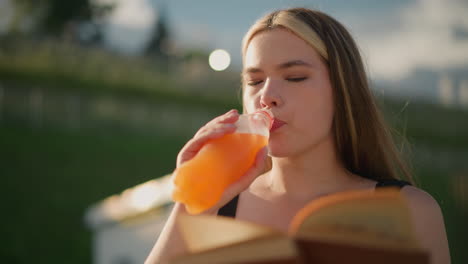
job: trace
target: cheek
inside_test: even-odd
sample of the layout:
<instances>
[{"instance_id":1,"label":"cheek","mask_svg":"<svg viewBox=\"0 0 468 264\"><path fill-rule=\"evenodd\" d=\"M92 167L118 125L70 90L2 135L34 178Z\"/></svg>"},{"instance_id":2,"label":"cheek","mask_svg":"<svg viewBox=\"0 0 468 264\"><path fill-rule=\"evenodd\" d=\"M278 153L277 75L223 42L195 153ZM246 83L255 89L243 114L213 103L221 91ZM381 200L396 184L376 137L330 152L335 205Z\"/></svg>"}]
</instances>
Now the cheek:
<instances>
[{"instance_id":1,"label":"cheek","mask_svg":"<svg viewBox=\"0 0 468 264\"><path fill-rule=\"evenodd\" d=\"M331 129L331 125L333 120L334 112L333 100L331 91L331 87L319 87L322 89L311 89L305 94L295 99L301 101L300 105L303 107L300 110L303 120L302 124L303 124L307 127L310 132L311 128L315 133L321 134L326 133Z\"/></svg>"},{"instance_id":2,"label":"cheek","mask_svg":"<svg viewBox=\"0 0 468 264\"><path fill-rule=\"evenodd\" d=\"M242 99L243 107L245 112L248 113L254 112L255 110L260 108L260 98L258 95L246 93L243 91Z\"/></svg>"}]
</instances>

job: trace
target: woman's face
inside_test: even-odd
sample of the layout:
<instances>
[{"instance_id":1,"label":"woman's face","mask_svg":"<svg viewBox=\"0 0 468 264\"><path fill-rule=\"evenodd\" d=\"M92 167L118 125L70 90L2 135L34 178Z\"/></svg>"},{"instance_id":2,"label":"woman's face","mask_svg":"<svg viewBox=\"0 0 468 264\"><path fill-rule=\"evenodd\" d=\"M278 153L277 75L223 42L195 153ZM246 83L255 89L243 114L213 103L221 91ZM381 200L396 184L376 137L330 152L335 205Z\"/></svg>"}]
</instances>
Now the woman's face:
<instances>
[{"instance_id":1,"label":"woman's face","mask_svg":"<svg viewBox=\"0 0 468 264\"><path fill-rule=\"evenodd\" d=\"M245 110L250 113L260 109L267 108L271 110L276 120L274 127L284 124L278 128L271 130L269 144L269 152L272 157L284 157L293 156L303 153L328 140L332 140L332 124L334 111L331 87L327 67L313 47L292 33L283 29L274 29L256 34L248 45L244 58L243 79L243 100Z\"/></svg>"}]
</instances>

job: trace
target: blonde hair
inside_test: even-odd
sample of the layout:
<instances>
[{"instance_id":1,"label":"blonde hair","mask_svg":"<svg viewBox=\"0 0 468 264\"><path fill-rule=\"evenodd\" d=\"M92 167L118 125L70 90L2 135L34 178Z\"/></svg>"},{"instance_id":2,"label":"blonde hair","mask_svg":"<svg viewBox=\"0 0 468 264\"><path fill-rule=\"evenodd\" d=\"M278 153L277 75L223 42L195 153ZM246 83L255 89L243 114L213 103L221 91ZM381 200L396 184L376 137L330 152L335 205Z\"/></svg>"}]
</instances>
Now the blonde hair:
<instances>
[{"instance_id":1,"label":"blonde hair","mask_svg":"<svg viewBox=\"0 0 468 264\"><path fill-rule=\"evenodd\" d=\"M402 157L401 153L397 150L395 142L370 90L366 74L359 51L352 37L343 25L331 17L319 11L302 8L294 8L276 11L261 18L247 32L242 43L242 55L244 59L248 45L253 37L258 33L278 28L287 30L304 40L318 52L328 69L333 92L333 98L335 113L333 123L333 128L336 151L343 164L347 170L358 175L375 180L386 179L404 179L414 183L409 166Z\"/></svg>"}]
</instances>

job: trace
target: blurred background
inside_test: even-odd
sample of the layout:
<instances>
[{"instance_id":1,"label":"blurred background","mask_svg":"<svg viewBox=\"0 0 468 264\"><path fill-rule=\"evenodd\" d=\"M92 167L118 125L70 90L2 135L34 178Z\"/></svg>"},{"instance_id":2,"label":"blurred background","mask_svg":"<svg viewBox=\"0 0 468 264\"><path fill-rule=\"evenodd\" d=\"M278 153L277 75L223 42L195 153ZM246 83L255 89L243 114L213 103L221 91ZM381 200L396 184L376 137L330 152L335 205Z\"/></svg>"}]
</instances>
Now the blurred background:
<instances>
[{"instance_id":1,"label":"blurred background","mask_svg":"<svg viewBox=\"0 0 468 264\"><path fill-rule=\"evenodd\" d=\"M278 8L301 6L315 8L330 14L346 25L356 39L362 51L374 91L397 134L407 139L406 150L414 166L414 174L418 184L438 201L444 214L453 263L468 263L468 255L466 250L468 209L468 13L468 0L406 0L390 1L350 0L283 1L279 0L200 1L178 0L0 0L0 164L2 207L0 230L0 263L92 263L123 264L140 263L147 255L170 208L170 187L165 177L174 169L177 152L200 126L209 120L233 108L241 109L239 97L240 47L242 36L257 18Z\"/></svg>"}]
</instances>

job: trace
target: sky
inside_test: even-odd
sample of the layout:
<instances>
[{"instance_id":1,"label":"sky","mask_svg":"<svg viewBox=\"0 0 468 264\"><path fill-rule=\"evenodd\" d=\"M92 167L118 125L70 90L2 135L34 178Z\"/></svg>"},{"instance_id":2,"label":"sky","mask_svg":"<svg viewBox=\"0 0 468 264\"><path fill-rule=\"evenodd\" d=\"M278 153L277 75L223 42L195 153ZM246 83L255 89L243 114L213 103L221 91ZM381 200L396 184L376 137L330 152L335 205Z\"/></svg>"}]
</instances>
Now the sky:
<instances>
[{"instance_id":1,"label":"sky","mask_svg":"<svg viewBox=\"0 0 468 264\"><path fill-rule=\"evenodd\" d=\"M342 1L334 0L243 0L231 1L201 0L197 1L187 0L98 0L102 1L115 1L119 4L109 19L107 38L113 47L128 53L137 52L146 42L158 15L156 9L164 7L177 48L193 47L211 50L219 48L227 50L231 54L234 68L240 68L240 45L242 37L252 23L264 14L279 8L302 6L315 8L325 12L336 18L347 27L355 38L361 50L370 75L373 79L394 80L403 79L417 69L426 68L438 71L455 67L466 67L468 63L468 13L468 0L399 0L389 1L355 0Z\"/></svg>"},{"instance_id":2,"label":"sky","mask_svg":"<svg viewBox=\"0 0 468 264\"><path fill-rule=\"evenodd\" d=\"M197 48L208 51L216 49L225 49L231 54L232 62L231 70L241 70L240 47L242 37L252 23L266 13L281 8L301 6L314 8L326 12L344 24L356 39L371 78L379 80L396 81L404 79L420 69L442 72L455 68L468 69L468 14L468 0L399 0L387 1L365 0L237 0L233 1L211 0L92 0L99 2L108 2L115 3L116 7L106 22L105 39L110 47L123 53L138 54L148 41L158 16L158 10L163 7L174 42L175 49ZM4 28L11 16L10 0L0 0L0 32Z\"/></svg>"}]
</instances>

